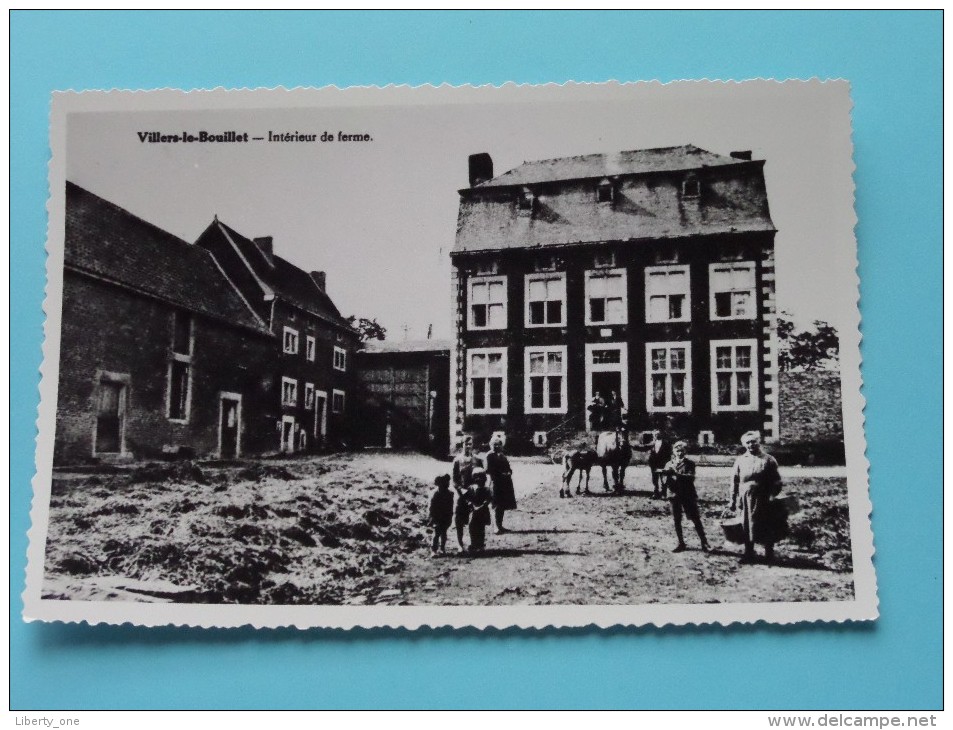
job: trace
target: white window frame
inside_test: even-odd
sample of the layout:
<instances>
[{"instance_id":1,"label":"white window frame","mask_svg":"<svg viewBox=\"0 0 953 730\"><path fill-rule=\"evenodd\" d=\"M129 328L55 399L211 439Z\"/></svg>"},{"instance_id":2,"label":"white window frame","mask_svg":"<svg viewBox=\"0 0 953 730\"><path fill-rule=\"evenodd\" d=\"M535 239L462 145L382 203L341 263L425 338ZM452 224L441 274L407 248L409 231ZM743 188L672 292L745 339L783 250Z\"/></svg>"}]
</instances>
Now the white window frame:
<instances>
[{"instance_id":1,"label":"white window frame","mask_svg":"<svg viewBox=\"0 0 953 730\"><path fill-rule=\"evenodd\" d=\"M567 309L566 276L565 272L551 272L536 272L525 275L524 286L524 323L526 328L542 328L565 327L567 320ZM561 299L548 299L542 301L561 301L561 318L559 322L531 323L530 310L530 290L531 282L540 280L556 280L561 281L563 294ZM544 314L546 309L544 305Z\"/></svg>"},{"instance_id":2,"label":"white window frame","mask_svg":"<svg viewBox=\"0 0 953 730\"><path fill-rule=\"evenodd\" d=\"M306 335L306 351L305 355L307 360L313 362L316 360L316 338L311 335Z\"/></svg>"},{"instance_id":3,"label":"white window frame","mask_svg":"<svg viewBox=\"0 0 953 730\"><path fill-rule=\"evenodd\" d=\"M743 412L758 411L760 400L759 356L758 339L742 339L712 340L710 344L711 396L711 409L713 413L722 412ZM717 373L732 372L731 405L718 405L718 398ZM737 405L737 380L734 374L740 372L751 372L750 391L750 403L746 405ZM718 368L716 353L718 347L732 347L732 366L730 370ZM736 352L735 347L751 347L750 368L735 368Z\"/></svg>"},{"instance_id":4,"label":"white window frame","mask_svg":"<svg viewBox=\"0 0 953 730\"><path fill-rule=\"evenodd\" d=\"M236 449L235 458L242 456L242 437L243 433L242 414L242 396L240 393L224 391L219 391L218 432L218 446L217 455L222 458L223 435L222 428L222 420L226 400L237 402L236 417L237 421L236 436Z\"/></svg>"},{"instance_id":5,"label":"white window frame","mask_svg":"<svg viewBox=\"0 0 953 730\"><path fill-rule=\"evenodd\" d=\"M715 321L744 320L752 320L757 318L757 267L754 261L747 260L745 261L720 262L709 264L709 298L710 320ZM750 291L750 311L748 315L717 316L716 294L722 291ZM749 269L752 273L753 283L749 289L730 290L715 290L713 283L715 270L724 267Z\"/></svg>"},{"instance_id":6,"label":"white window frame","mask_svg":"<svg viewBox=\"0 0 953 730\"><path fill-rule=\"evenodd\" d=\"M627 270L623 268L597 268L585 271L585 325L599 326L624 325L628 323L628 298ZM620 321L602 320L593 320L591 316L590 295L592 278L606 278L621 275L622 285L622 317ZM606 301L611 297L603 297Z\"/></svg>"},{"instance_id":7,"label":"white window frame","mask_svg":"<svg viewBox=\"0 0 953 730\"><path fill-rule=\"evenodd\" d=\"M692 394L693 382L691 341L671 341L669 342L646 342L645 347L646 379L646 410L653 413L664 412L692 412ZM655 406L653 400L652 376L656 374L664 374L669 375L673 373L685 373L684 406ZM671 349L680 348L685 350L685 369L675 371L668 369L661 371L652 371L652 350L663 348L667 351L666 360L668 364ZM666 380L666 401L671 404L672 398L671 380L669 376Z\"/></svg>"},{"instance_id":8,"label":"white window frame","mask_svg":"<svg viewBox=\"0 0 953 730\"><path fill-rule=\"evenodd\" d=\"M345 349L336 345L333 347L333 358L332 365L333 369L343 372L346 371L346 357L347 353Z\"/></svg>"},{"instance_id":9,"label":"white window frame","mask_svg":"<svg viewBox=\"0 0 953 730\"><path fill-rule=\"evenodd\" d=\"M169 348L170 360L167 372L166 403L166 416L171 423L185 424L190 421L194 374L192 370L192 360L195 347L195 317L187 311L189 325L188 342L188 353L180 353L175 351L175 321L177 313L173 313L172 334L172 341ZM185 399L184 416L177 418L172 416L172 387L174 367L176 362L184 363L188 370Z\"/></svg>"},{"instance_id":10,"label":"white window frame","mask_svg":"<svg viewBox=\"0 0 953 730\"><path fill-rule=\"evenodd\" d=\"M646 267L644 277L645 301L645 319L647 323L691 322L691 274L689 265L658 265ZM682 271L685 275L685 284L683 313L681 318L672 318L656 319L652 318L651 301L652 294L649 283L651 275L660 272L673 273Z\"/></svg>"},{"instance_id":11,"label":"white window frame","mask_svg":"<svg viewBox=\"0 0 953 730\"><path fill-rule=\"evenodd\" d=\"M542 414L567 414L567 389L568 369L567 346L531 346L524 349L524 412ZM542 354L547 355L551 353L559 353L562 358L562 364L560 394L560 406L556 408L547 406L536 408L531 405L531 377L544 377L544 402L549 403L549 373L542 375L535 375L530 372L530 362L532 354Z\"/></svg>"},{"instance_id":12,"label":"white window frame","mask_svg":"<svg viewBox=\"0 0 953 730\"><path fill-rule=\"evenodd\" d=\"M472 348L465 351L466 362L467 384L467 412L471 414L507 414L508 376L508 349L504 347L492 347L490 348ZM497 354L502 355L501 360L502 369L501 402L500 408L475 408L473 404L473 380L472 371L473 355L490 355Z\"/></svg>"},{"instance_id":13,"label":"white window frame","mask_svg":"<svg viewBox=\"0 0 953 730\"><path fill-rule=\"evenodd\" d=\"M299 332L295 329L284 325L283 332L283 352L286 354L297 354L299 350ZM289 334L292 338L289 345Z\"/></svg>"},{"instance_id":14,"label":"white window frame","mask_svg":"<svg viewBox=\"0 0 953 730\"><path fill-rule=\"evenodd\" d=\"M507 329L508 313L507 277L498 275L486 276L471 276L467 283L467 329L472 330L503 330ZM487 325L478 327L475 323L473 313L474 299L473 288L475 284L486 285L488 293L491 284L502 284L503 289L502 312L502 326L494 327L490 323L489 309L486 317Z\"/></svg>"},{"instance_id":15,"label":"white window frame","mask_svg":"<svg viewBox=\"0 0 953 730\"><path fill-rule=\"evenodd\" d=\"M293 407L297 407L298 403L298 380L284 376L282 377L281 404L284 406ZM285 397L285 386L290 384L293 388L292 392L293 394L293 402L289 402Z\"/></svg>"},{"instance_id":16,"label":"white window frame","mask_svg":"<svg viewBox=\"0 0 953 730\"><path fill-rule=\"evenodd\" d=\"M339 414L343 413L346 407L346 396L345 391L337 389L332 389L331 408L331 412L335 414ZM338 397L340 397L340 408L337 407Z\"/></svg>"},{"instance_id":17,"label":"white window frame","mask_svg":"<svg viewBox=\"0 0 953 730\"><path fill-rule=\"evenodd\" d=\"M620 388L619 397L625 402L628 397L629 389L628 346L627 342L600 342L598 343L587 343L585 347L585 375L586 405L590 404L595 394L592 387L592 379L591 374L597 372L620 372ZM594 363L594 354L595 350L613 350L619 352L619 363ZM591 428L590 417L587 411L586 416L587 428ZM626 403L626 408L629 414L633 412L632 408Z\"/></svg>"},{"instance_id":18,"label":"white window frame","mask_svg":"<svg viewBox=\"0 0 953 730\"><path fill-rule=\"evenodd\" d=\"M304 392L304 406L307 410L314 407L314 395L315 391L314 384L306 381Z\"/></svg>"}]
</instances>

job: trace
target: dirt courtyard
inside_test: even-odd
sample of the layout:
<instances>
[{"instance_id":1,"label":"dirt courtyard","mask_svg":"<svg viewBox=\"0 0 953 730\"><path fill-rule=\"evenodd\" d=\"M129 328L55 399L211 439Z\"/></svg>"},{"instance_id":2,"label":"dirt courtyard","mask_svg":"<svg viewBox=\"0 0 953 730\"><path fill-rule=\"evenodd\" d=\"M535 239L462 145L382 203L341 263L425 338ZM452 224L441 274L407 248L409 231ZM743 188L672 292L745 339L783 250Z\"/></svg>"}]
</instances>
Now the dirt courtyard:
<instances>
[{"instance_id":1,"label":"dirt courtyard","mask_svg":"<svg viewBox=\"0 0 953 730\"><path fill-rule=\"evenodd\" d=\"M459 553L451 527L446 557L430 557L426 511L433 478L451 465L419 455L369 452L234 464L153 465L99 475L59 473L54 479L43 595L48 598L228 603L459 605L552 604L617 604L850 600L853 596L846 481L838 470L782 469L785 494L796 494L801 508L791 518L791 535L777 546L776 565L739 565L740 546L725 544L718 524L728 496L728 467L700 467L697 483L703 522L714 552L703 554L691 523L683 524L688 551L672 553L676 541L668 502L652 499L647 466L630 466L624 496L606 495L598 469L592 471L591 496L559 498L561 467L531 459L512 458L519 509L506 514L507 533L488 535L487 552L475 557Z\"/></svg>"}]
</instances>

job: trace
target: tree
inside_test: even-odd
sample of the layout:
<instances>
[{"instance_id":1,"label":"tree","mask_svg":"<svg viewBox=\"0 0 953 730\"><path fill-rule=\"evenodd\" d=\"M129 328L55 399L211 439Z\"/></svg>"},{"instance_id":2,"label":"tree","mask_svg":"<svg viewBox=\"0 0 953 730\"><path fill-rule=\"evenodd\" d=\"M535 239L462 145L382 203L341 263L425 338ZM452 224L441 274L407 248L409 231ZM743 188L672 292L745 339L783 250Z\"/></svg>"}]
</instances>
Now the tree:
<instances>
[{"instance_id":1,"label":"tree","mask_svg":"<svg viewBox=\"0 0 953 730\"><path fill-rule=\"evenodd\" d=\"M781 311L778 318L777 333L779 345L778 362L781 370L793 370L797 369L812 370L823 368L828 369L836 366L839 356L839 339L836 329L827 322L815 320L811 329L797 331L789 313Z\"/></svg>"},{"instance_id":2,"label":"tree","mask_svg":"<svg viewBox=\"0 0 953 730\"><path fill-rule=\"evenodd\" d=\"M385 340L387 329L378 323L376 319L369 319L364 317L358 318L352 315L347 318L348 323L359 333L361 343L371 339Z\"/></svg>"}]
</instances>

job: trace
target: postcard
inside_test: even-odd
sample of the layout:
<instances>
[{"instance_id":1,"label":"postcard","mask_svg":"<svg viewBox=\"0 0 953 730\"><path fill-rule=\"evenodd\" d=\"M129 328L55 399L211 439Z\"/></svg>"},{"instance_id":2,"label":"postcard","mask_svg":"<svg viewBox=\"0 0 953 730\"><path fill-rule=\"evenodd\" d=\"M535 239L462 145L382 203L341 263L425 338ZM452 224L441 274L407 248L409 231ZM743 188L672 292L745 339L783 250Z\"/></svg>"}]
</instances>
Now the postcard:
<instances>
[{"instance_id":1,"label":"postcard","mask_svg":"<svg viewBox=\"0 0 953 730\"><path fill-rule=\"evenodd\" d=\"M655 83L54 93L52 101L46 328L24 617L28 620L218 627L545 627L874 620L877 606L864 432L849 84L843 80Z\"/></svg>"}]
</instances>

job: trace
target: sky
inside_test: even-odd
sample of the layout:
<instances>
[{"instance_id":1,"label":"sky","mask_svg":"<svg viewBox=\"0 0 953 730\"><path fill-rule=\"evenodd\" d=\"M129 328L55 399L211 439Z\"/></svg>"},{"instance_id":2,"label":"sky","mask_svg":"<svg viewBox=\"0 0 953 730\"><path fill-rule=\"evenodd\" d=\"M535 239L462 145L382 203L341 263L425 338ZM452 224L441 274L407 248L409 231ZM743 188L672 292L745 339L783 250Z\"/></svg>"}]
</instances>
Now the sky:
<instances>
[{"instance_id":1,"label":"sky","mask_svg":"<svg viewBox=\"0 0 953 730\"><path fill-rule=\"evenodd\" d=\"M777 301L801 326L819 318L840 327L851 322L857 296L848 84L844 83L796 82L713 82L611 86L387 89L244 92L238 94L157 96L89 94L78 107L110 110L73 112L67 116L65 178L188 241L194 241L215 216L248 237L273 235L275 252L304 269L327 271L327 289L343 314L378 319L393 339L425 337L431 324L435 338L450 337L449 251L453 248L460 188L468 186L467 156L477 152L490 153L497 176L524 161L592 153L692 144L719 154L746 149L763 161L770 209L776 228ZM371 142L141 143L139 132L179 133L234 130L258 137L292 132L370 134Z\"/></svg>"}]
</instances>

